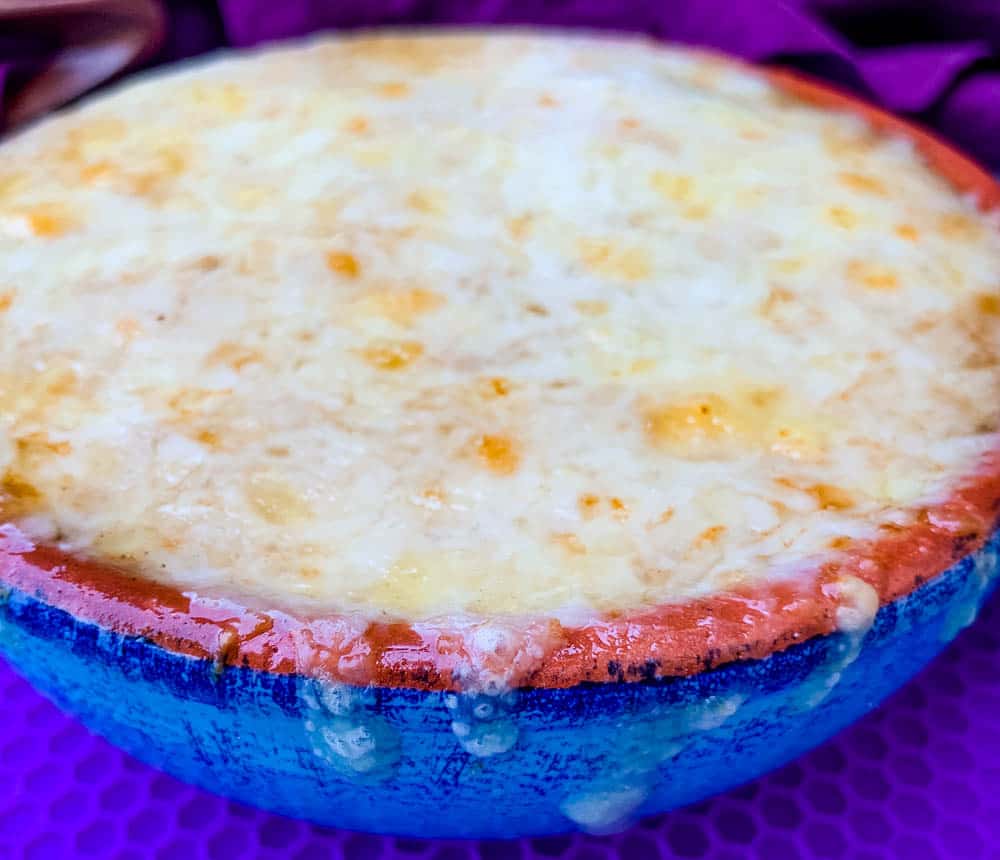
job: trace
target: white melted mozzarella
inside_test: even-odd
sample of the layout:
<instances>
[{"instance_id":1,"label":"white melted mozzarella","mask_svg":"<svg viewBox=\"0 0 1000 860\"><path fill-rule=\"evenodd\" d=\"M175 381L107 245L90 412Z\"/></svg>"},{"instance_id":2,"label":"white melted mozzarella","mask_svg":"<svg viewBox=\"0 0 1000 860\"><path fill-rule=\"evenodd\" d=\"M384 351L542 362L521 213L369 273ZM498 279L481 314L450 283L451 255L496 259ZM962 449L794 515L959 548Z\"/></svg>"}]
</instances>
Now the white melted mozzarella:
<instances>
[{"instance_id":1,"label":"white melted mozzarella","mask_svg":"<svg viewBox=\"0 0 1000 860\"><path fill-rule=\"evenodd\" d=\"M40 125L5 145L0 173L0 510L37 538L126 565L185 589L317 612L352 610L417 619L447 615L554 614L562 617L676 601L790 575L944 494L997 439L1000 249L995 224L933 174L905 141L877 137L859 120L793 103L751 72L696 54L623 40L497 35L332 39L203 63L141 81Z\"/></svg>"}]
</instances>

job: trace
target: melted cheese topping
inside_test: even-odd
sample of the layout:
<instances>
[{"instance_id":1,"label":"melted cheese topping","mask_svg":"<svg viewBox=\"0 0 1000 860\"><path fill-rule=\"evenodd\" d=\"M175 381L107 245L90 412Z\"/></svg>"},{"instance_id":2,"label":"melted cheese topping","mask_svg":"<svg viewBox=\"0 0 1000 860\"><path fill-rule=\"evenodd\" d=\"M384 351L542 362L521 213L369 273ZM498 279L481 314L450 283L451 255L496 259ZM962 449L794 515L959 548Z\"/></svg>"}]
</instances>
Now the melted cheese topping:
<instances>
[{"instance_id":1,"label":"melted cheese topping","mask_svg":"<svg viewBox=\"0 0 1000 860\"><path fill-rule=\"evenodd\" d=\"M752 73L701 55L628 40L496 35L338 39L206 62L139 82L40 125L6 145L0 174L0 510L36 539L136 567L142 574L192 590L319 612L353 610L407 617L543 613L563 616L677 601L793 573L890 524L905 525L919 505L942 495L997 440L1000 246L994 224L927 170L906 141L878 137L859 121L792 102Z\"/></svg>"}]
</instances>

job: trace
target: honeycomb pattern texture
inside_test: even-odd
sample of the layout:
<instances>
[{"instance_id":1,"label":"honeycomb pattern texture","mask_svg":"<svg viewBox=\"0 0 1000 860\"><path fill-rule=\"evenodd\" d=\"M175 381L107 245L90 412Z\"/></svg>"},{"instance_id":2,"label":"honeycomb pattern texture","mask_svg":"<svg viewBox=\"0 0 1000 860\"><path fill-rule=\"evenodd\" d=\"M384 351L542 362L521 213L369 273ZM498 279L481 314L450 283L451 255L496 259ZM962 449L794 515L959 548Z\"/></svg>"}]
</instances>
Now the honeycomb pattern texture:
<instances>
[{"instance_id":1,"label":"honeycomb pattern texture","mask_svg":"<svg viewBox=\"0 0 1000 860\"><path fill-rule=\"evenodd\" d=\"M881 858L998 858L1000 850L1000 599L993 599L981 616L932 666L880 708L829 743L779 771L729 793L678 812L645 820L629 831L612 837L564 836L509 842L437 842L397 839L326 830L247 808L185 785L130 758L61 713L0 662L0 860L48 860L71 857L101 860L229 860L254 857L293 860L665 860L669 858L710 858L714 860L795 860L799 858L874 860Z\"/></svg>"}]
</instances>

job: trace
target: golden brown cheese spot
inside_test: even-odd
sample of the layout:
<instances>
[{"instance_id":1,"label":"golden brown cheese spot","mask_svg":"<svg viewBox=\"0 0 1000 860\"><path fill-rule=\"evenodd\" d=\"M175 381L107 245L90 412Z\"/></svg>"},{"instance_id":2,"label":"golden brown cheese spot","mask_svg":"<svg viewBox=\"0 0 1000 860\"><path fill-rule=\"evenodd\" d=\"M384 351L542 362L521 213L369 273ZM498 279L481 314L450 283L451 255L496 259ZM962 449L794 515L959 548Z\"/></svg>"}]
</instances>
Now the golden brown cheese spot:
<instances>
[{"instance_id":1,"label":"golden brown cheese spot","mask_svg":"<svg viewBox=\"0 0 1000 860\"><path fill-rule=\"evenodd\" d=\"M847 536L838 536L831 539L827 544L830 549L841 551L842 550L848 549L855 543L854 539Z\"/></svg>"},{"instance_id":2,"label":"golden brown cheese spot","mask_svg":"<svg viewBox=\"0 0 1000 860\"><path fill-rule=\"evenodd\" d=\"M682 216L689 220L706 220L711 214L711 207L707 204L700 203L684 207L681 211Z\"/></svg>"},{"instance_id":3,"label":"golden brown cheese spot","mask_svg":"<svg viewBox=\"0 0 1000 860\"><path fill-rule=\"evenodd\" d=\"M814 459L822 454L822 447L813 434L808 433L801 429L787 426L782 426L777 429L774 441L769 448L772 452L793 460Z\"/></svg>"},{"instance_id":4,"label":"golden brown cheese spot","mask_svg":"<svg viewBox=\"0 0 1000 860\"><path fill-rule=\"evenodd\" d=\"M849 230L855 228L859 223L859 217L854 211L847 207L842 205L830 206L826 211L827 217L836 227Z\"/></svg>"},{"instance_id":5,"label":"golden brown cheese spot","mask_svg":"<svg viewBox=\"0 0 1000 860\"><path fill-rule=\"evenodd\" d=\"M106 152L113 145L125 139L129 129L124 121L110 117L86 119L67 131L64 145L58 154L64 159L72 162L97 157Z\"/></svg>"},{"instance_id":6,"label":"golden brown cheese spot","mask_svg":"<svg viewBox=\"0 0 1000 860\"><path fill-rule=\"evenodd\" d=\"M378 88L378 92L383 98L392 99L400 99L406 97L410 91L410 86L406 82L396 81L382 83Z\"/></svg>"},{"instance_id":7,"label":"golden brown cheese spot","mask_svg":"<svg viewBox=\"0 0 1000 860\"><path fill-rule=\"evenodd\" d=\"M53 366L39 375L38 381L39 385L46 395L53 398L59 398L67 396L75 390L79 381L76 373L72 368Z\"/></svg>"},{"instance_id":8,"label":"golden brown cheese spot","mask_svg":"<svg viewBox=\"0 0 1000 860\"><path fill-rule=\"evenodd\" d=\"M62 236L72 230L76 225L76 221L60 206L52 204L42 204L20 212L15 215L25 226L31 235L41 238L56 238Z\"/></svg>"},{"instance_id":9,"label":"golden brown cheese spot","mask_svg":"<svg viewBox=\"0 0 1000 860\"><path fill-rule=\"evenodd\" d=\"M332 251L327 253L326 258L326 265L329 270L340 276L353 279L359 277L361 270L360 264L357 259L353 254L342 251Z\"/></svg>"},{"instance_id":10,"label":"golden brown cheese spot","mask_svg":"<svg viewBox=\"0 0 1000 860\"><path fill-rule=\"evenodd\" d=\"M188 418L193 417L206 411L220 399L232 395L232 389L206 389L191 387L186 387L177 391L167 399L167 408L181 418Z\"/></svg>"},{"instance_id":11,"label":"golden brown cheese spot","mask_svg":"<svg viewBox=\"0 0 1000 860\"><path fill-rule=\"evenodd\" d=\"M76 372L71 368L54 363L16 388L10 387L18 397L16 398L29 415L35 412L42 412L75 392L79 381ZM0 382L0 393L8 386Z\"/></svg>"},{"instance_id":12,"label":"golden brown cheese spot","mask_svg":"<svg viewBox=\"0 0 1000 860\"><path fill-rule=\"evenodd\" d=\"M916 242L920 240L920 234L917 228L911 224L907 223L903 223L895 227L894 231L897 236L905 241Z\"/></svg>"},{"instance_id":13,"label":"golden brown cheese spot","mask_svg":"<svg viewBox=\"0 0 1000 860\"><path fill-rule=\"evenodd\" d=\"M653 189L669 200L676 203L691 203L694 198L695 183L691 176L674 174L663 171L655 171L650 178L650 184Z\"/></svg>"},{"instance_id":14,"label":"golden brown cheese spot","mask_svg":"<svg viewBox=\"0 0 1000 860\"><path fill-rule=\"evenodd\" d=\"M838 174L838 179L841 184L852 190L879 196L884 196L887 192L886 187L882 181L873 176L851 171L845 171Z\"/></svg>"},{"instance_id":15,"label":"golden brown cheese spot","mask_svg":"<svg viewBox=\"0 0 1000 860\"><path fill-rule=\"evenodd\" d=\"M895 290L900 286L898 276L894 270L882 264L855 259L848 262L846 270L848 279L857 284L875 290Z\"/></svg>"},{"instance_id":16,"label":"golden brown cheese spot","mask_svg":"<svg viewBox=\"0 0 1000 860\"><path fill-rule=\"evenodd\" d=\"M773 316L784 305L793 302L795 297L791 290L776 286L771 287L765 300L760 306L759 313L763 316L769 318Z\"/></svg>"},{"instance_id":17,"label":"golden brown cheese spot","mask_svg":"<svg viewBox=\"0 0 1000 860\"><path fill-rule=\"evenodd\" d=\"M538 105L545 108L553 108L558 106L559 102L555 97L548 93L543 93L538 99Z\"/></svg>"},{"instance_id":18,"label":"golden brown cheese spot","mask_svg":"<svg viewBox=\"0 0 1000 860\"><path fill-rule=\"evenodd\" d=\"M583 555L587 553L586 547L580 539L575 533L567 532L562 533L554 533L552 536L553 541L563 550L570 555Z\"/></svg>"},{"instance_id":19,"label":"golden brown cheese spot","mask_svg":"<svg viewBox=\"0 0 1000 860\"><path fill-rule=\"evenodd\" d=\"M853 129L849 130L839 125L830 125L823 128L821 132L821 140L826 151L831 155L843 159L862 156L872 151L878 145L878 138L874 132L867 129Z\"/></svg>"},{"instance_id":20,"label":"golden brown cheese spot","mask_svg":"<svg viewBox=\"0 0 1000 860\"><path fill-rule=\"evenodd\" d=\"M959 213L947 213L939 217L937 221L937 232L943 237L950 240L965 241L973 241L979 239L982 234L982 228L980 224L967 215Z\"/></svg>"},{"instance_id":21,"label":"golden brown cheese spot","mask_svg":"<svg viewBox=\"0 0 1000 860\"><path fill-rule=\"evenodd\" d=\"M482 40L472 37L460 40L448 40L416 39L400 36L385 35L374 38L363 38L353 39L337 46L330 53L335 53L338 61L359 66L363 63L391 64L407 73L418 74L431 74L456 65L467 59L478 60Z\"/></svg>"},{"instance_id":22,"label":"golden brown cheese spot","mask_svg":"<svg viewBox=\"0 0 1000 860\"><path fill-rule=\"evenodd\" d=\"M117 321L115 328L118 333L126 340L133 340L141 334L142 330L141 324L135 319L131 317L124 317Z\"/></svg>"},{"instance_id":23,"label":"golden brown cheese spot","mask_svg":"<svg viewBox=\"0 0 1000 860\"><path fill-rule=\"evenodd\" d=\"M609 500L609 504L614 516L618 519L626 519L629 514L629 507L618 497L611 497Z\"/></svg>"},{"instance_id":24,"label":"golden brown cheese spot","mask_svg":"<svg viewBox=\"0 0 1000 860\"><path fill-rule=\"evenodd\" d=\"M577 505L581 515L585 518L590 518L597 514L600 503L600 497L591 493L586 493L579 496Z\"/></svg>"},{"instance_id":25,"label":"golden brown cheese spot","mask_svg":"<svg viewBox=\"0 0 1000 860\"><path fill-rule=\"evenodd\" d=\"M445 210L444 196L440 192L425 189L412 191L406 196L406 204L412 209L419 212L427 214L442 214Z\"/></svg>"},{"instance_id":26,"label":"golden brown cheese spot","mask_svg":"<svg viewBox=\"0 0 1000 860\"><path fill-rule=\"evenodd\" d=\"M93 183L109 176L116 170L114 162L107 159L103 159L89 163L80 168L79 172L79 176L82 181L86 183Z\"/></svg>"},{"instance_id":27,"label":"golden brown cheese spot","mask_svg":"<svg viewBox=\"0 0 1000 860\"><path fill-rule=\"evenodd\" d=\"M502 377L493 377L482 381L481 390L484 396L490 399L498 398L507 396L511 390L511 385L509 381Z\"/></svg>"},{"instance_id":28,"label":"golden brown cheese spot","mask_svg":"<svg viewBox=\"0 0 1000 860\"><path fill-rule=\"evenodd\" d=\"M590 239L580 242L580 256L585 265L592 271L603 276L626 281L636 281L649 277L651 270L651 264L647 252L641 248L618 247L609 241Z\"/></svg>"},{"instance_id":29,"label":"golden brown cheese spot","mask_svg":"<svg viewBox=\"0 0 1000 860\"><path fill-rule=\"evenodd\" d=\"M542 304L531 302L533 303L527 303L524 307L527 312L532 315L542 317L547 317L550 315L548 309Z\"/></svg>"},{"instance_id":30,"label":"golden brown cheese spot","mask_svg":"<svg viewBox=\"0 0 1000 860\"><path fill-rule=\"evenodd\" d=\"M390 288L370 294L365 300L372 307L375 313L403 326L411 326L418 317L440 308L445 302L445 298L436 292L423 288L416 287L403 289Z\"/></svg>"},{"instance_id":31,"label":"golden brown cheese spot","mask_svg":"<svg viewBox=\"0 0 1000 860\"><path fill-rule=\"evenodd\" d=\"M447 493L443 488L437 485L432 485L419 494L412 497L410 501L419 507L434 511L441 510L444 506L447 500Z\"/></svg>"},{"instance_id":32,"label":"golden brown cheese spot","mask_svg":"<svg viewBox=\"0 0 1000 860\"><path fill-rule=\"evenodd\" d=\"M506 435L486 434L479 438L476 448L477 454L481 462L491 471L499 475L511 475L519 468L521 458L517 444L513 439Z\"/></svg>"},{"instance_id":33,"label":"golden brown cheese spot","mask_svg":"<svg viewBox=\"0 0 1000 860\"><path fill-rule=\"evenodd\" d=\"M645 412L644 427L649 440L657 447L679 451L699 448L734 435L733 420L729 404L717 395L711 394L678 403L672 403L649 409Z\"/></svg>"},{"instance_id":34,"label":"golden brown cheese spot","mask_svg":"<svg viewBox=\"0 0 1000 860\"><path fill-rule=\"evenodd\" d=\"M1000 315L1000 295L983 293L977 296L976 301L976 309L982 314L992 316L996 316Z\"/></svg>"},{"instance_id":35,"label":"golden brown cheese spot","mask_svg":"<svg viewBox=\"0 0 1000 860\"><path fill-rule=\"evenodd\" d=\"M299 578L306 581L314 581L319 579L322 574L321 570L317 567L308 565L299 566L298 572Z\"/></svg>"},{"instance_id":36,"label":"golden brown cheese spot","mask_svg":"<svg viewBox=\"0 0 1000 860\"><path fill-rule=\"evenodd\" d=\"M74 370L59 363L54 363L42 371L27 376L6 374L0 371L0 414L8 414L26 421L43 421L49 413L58 407L61 401L76 393L78 378Z\"/></svg>"},{"instance_id":37,"label":"golden brown cheese spot","mask_svg":"<svg viewBox=\"0 0 1000 860\"><path fill-rule=\"evenodd\" d=\"M714 525L703 530L695 539L692 545L693 549L700 549L706 546L717 543L723 537L727 530L726 526L722 525Z\"/></svg>"},{"instance_id":38,"label":"golden brown cheese spot","mask_svg":"<svg viewBox=\"0 0 1000 860\"><path fill-rule=\"evenodd\" d=\"M367 133L370 129L370 121L364 116L359 115L351 118L346 122L344 127L347 132L358 135Z\"/></svg>"},{"instance_id":39,"label":"golden brown cheese spot","mask_svg":"<svg viewBox=\"0 0 1000 860\"><path fill-rule=\"evenodd\" d=\"M0 515L6 517L23 516L38 508L42 502L42 493L23 476L13 471L7 470L0 479Z\"/></svg>"},{"instance_id":40,"label":"golden brown cheese spot","mask_svg":"<svg viewBox=\"0 0 1000 860\"><path fill-rule=\"evenodd\" d=\"M361 354L367 363L378 370L389 371L395 371L403 369L409 366L423 354L424 348L421 343L414 341L399 341L374 344L362 350Z\"/></svg>"},{"instance_id":41,"label":"golden brown cheese spot","mask_svg":"<svg viewBox=\"0 0 1000 860\"><path fill-rule=\"evenodd\" d=\"M209 429L204 429L197 432L195 436L196 441L213 450L219 450L222 446L221 439L218 433Z\"/></svg>"},{"instance_id":42,"label":"golden brown cheese spot","mask_svg":"<svg viewBox=\"0 0 1000 860\"><path fill-rule=\"evenodd\" d=\"M686 220L705 220L711 213L711 207L707 201L698 197L694 180L691 176L660 171L655 171L650 178L650 186L668 200L678 205L680 213Z\"/></svg>"},{"instance_id":43,"label":"golden brown cheese spot","mask_svg":"<svg viewBox=\"0 0 1000 860\"><path fill-rule=\"evenodd\" d=\"M0 315L8 310L9 310L13 303L15 296L15 292L12 290L7 290L0 293Z\"/></svg>"},{"instance_id":44,"label":"golden brown cheese spot","mask_svg":"<svg viewBox=\"0 0 1000 860\"><path fill-rule=\"evenodd\" d=\"M210 366L222 364L237 372L241 371L245 367L250 364L262 362L265 355L258 349L245 346L237 343L223 342L206 357L206 364Z\"/></svg>"},{"instance_id":45,"label":"golden brown cheese spot","mask_svg":"<svg viewBox=\"0 0 1000 860\"><path fill-rule=\"evenodd\" d=\"M673 507L669 507L664 509L656 520L654 525L664 525L669 523L675 516L675 510Z\"/></svg>"},{"instance_id":46,"label":"golden brown cheese spot","mask_svg":"<svg viewBox=\"0 0 1000 860\"><path fill-rule=\"evenodd\" d=\"M789 426L788 422L795 412L781 389L741 384L728 389L726 394L708 393L664 404L646 406L642 416L647 439L655 447L681 457L694 459L737 456L749 448L760 448L784 455L798 458L816 453L818 442L817 432L799 420L797 426Z\"/></svg>"},{"instance_id":47,"label":"golden brown cheese spot","mask_svg":"<svg viewBox=\"0 0 1000 860\"><path fill-rule=\"evenodd\" d=\"M125 191L135 196L155 198L161 197L175 179L184 173L187 168L188 160L184 151L178 146L165 146L152 153L151 164L148 169L132 172L129 168L122 176Z\"/></svg>"},{"instance_id":48,"label":"golden brown cheese spot","mask_svg":"<svg viewBox=\"0 0 1000 860\"><path fill-rule=\"evenodd\" d=\"M275 525L286 525L305 520L312 516L311 508L299 492L279 476L265 473L259 473L252 476L248 482L245 491L248 500L253 511L268 523Z\"/></svg>"},{"instance_id":49,"label":"golden brown cheese spot","mask_svg":"<svg viewBox=\"0 0 1000 860\"><path fill-rule=\"evenodd\" d=\"M218 270L222 264L222 259L216 255L205 255L196 259L193 263L193 267L197 270L203 272L210 272Z\"/></svg>"},{"instance_id":50,"label":"golden brown cheese spot","mask_svg":"<svg viewBox=\"0 0 1000 860\"><path fill-rule=\"evenodd\" d=\"M18 454L24 457L36 457L40 455L46 455L67 456L73 452L71 442L64 440L53 441L46 432L35 432L18 437L15 441Z\"/></svg>"},{"instance_id":51,"label":"golden brown cheese spot","mask_svg":"<svg viewBox=\"0 0 1000 860\"><path fill-rule=\"evenodd\" d=\"M835 485L826 483L818 483L807 488L807 492L815 499L821 509L828 510L849 510L855 506L855 500L849 492Z\"/></svg>"},{"instance_id":52,"label":"golden brown cheese spot","mask_svg":"<svg viewBox=\"0 0 1000 860\"><path fill-rule=\"evenodd\" d=\"M524 214L522 215L508 219L506 223L506 227L509 234L516 240L523 240L529 233L534 220L534 216L530 214Z\"/></svg>"}]
</instances>

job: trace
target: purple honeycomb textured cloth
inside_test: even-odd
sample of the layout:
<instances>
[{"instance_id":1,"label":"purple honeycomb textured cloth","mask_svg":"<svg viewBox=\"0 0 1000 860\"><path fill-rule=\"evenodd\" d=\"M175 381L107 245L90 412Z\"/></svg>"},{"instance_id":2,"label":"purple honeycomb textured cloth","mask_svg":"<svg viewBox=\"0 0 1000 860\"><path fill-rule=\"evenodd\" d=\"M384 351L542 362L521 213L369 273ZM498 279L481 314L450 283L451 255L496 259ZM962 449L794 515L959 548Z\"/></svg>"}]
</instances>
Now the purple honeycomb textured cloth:
<instances>
[{"instance_id":1,"label":"purple honeycomb textured cloth","mask_svg":"<svg viewBox=\"0 0 1000 860\"><path fill-rule=\"evenodd\" d=\"M322 829L240 806L181 783L143 765L94 736L42 698L0 662L0 860L251 860L641 860L997 860L1000 852L1000 599L993 599L980 619L932 666L880 708L819 749L767 777L696 806L644 821L625 833L611 837L564 836L509 842L438 842L397 839Z\"/></svg>"}]
</instances>

